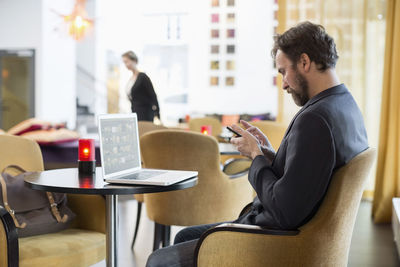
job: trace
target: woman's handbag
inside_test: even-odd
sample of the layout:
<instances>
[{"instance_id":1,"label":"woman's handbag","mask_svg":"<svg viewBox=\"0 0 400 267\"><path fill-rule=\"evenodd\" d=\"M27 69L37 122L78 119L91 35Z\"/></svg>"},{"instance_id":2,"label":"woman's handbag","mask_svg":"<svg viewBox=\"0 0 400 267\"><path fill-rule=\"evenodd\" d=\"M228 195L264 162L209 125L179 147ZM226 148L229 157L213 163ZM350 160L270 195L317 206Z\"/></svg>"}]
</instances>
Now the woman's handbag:
<instances>
[{"instance_id":1,"label":"woman's handbag","mask_svg":"<svg viewBox=\"0 0 400 267\"><path fill-rule=\"evenodd\" d=\"M0 203L11 215L18 230L18 237L24 237L57 232L68 228L70 223L75 215L67 206L67 198L65 194L61 193L55 193L33 190L24 185L24 177L30 173L18 166L14 165L9 165L1 172L0 179L1 190L0 191ZM20 173L14 176L9 173L10 170L18 171Z\"/></svg>"}]
</instances>

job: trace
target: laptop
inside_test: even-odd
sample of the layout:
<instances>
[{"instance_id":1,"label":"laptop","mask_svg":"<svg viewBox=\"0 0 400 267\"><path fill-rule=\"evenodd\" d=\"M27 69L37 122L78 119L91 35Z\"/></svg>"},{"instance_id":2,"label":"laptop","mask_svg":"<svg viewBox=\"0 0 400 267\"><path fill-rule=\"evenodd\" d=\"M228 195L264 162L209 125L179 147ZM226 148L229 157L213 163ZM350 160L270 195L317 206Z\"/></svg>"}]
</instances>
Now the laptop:
<instances>
[{"instance_id":1,"label":"laptop","mask_svg":"<svg viewBox=\"0 0 400 267\"><path fill-rule=\"evenodd\" d=\"M198 176L198 172L194 171L183 171L152 169L145 169L141 167L141 162L137 116L135 112L131 114L119 114L99 115L98 122L100 141L100 150L103 175L105 181L110 183L150 185L166 186L188 179Z\"/></svg>"}]
</instances>

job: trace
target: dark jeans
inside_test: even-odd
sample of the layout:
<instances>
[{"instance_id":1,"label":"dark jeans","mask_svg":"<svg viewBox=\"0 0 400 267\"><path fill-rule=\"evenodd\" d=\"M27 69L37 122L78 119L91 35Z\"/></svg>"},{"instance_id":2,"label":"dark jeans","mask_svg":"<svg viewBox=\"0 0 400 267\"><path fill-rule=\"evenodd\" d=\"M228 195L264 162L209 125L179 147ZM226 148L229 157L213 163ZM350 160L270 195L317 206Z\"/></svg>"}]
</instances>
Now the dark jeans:
<instances>
[{"instance_id":1,"label":"dark jeans","mask_svg":"<svg viewBox=\"0 0 400 267\"><path fill-rule=\"evenodd\" d=\"M146 265L146 267L159 267L163 266L174 267L190 267L194 266L194 254L197 243L201 235L209 229L222 223L217 223L215 224L211 224L194 226L188 227L180 231L176 236L174 241L174 245L167 247L159 249L154 252L150 255Z\"/></svg>"}]
</instances>

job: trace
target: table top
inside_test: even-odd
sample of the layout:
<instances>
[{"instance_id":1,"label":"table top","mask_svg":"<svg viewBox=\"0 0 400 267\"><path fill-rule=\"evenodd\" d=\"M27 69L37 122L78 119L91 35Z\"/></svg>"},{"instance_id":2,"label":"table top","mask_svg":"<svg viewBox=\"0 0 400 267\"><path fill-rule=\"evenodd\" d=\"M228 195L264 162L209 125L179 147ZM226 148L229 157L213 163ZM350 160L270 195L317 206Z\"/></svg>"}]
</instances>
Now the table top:
<instances>
[{"instance_id":1,"label":"table top","mask_svg":"<svg viewBox=\"0 0 400 267\"><path fill-rule=\"evenodd\" d=\"M96 173L92 175L80 175L77 168L59 169L31 173L25 177L25 185L33 189L53 192L79 194L89 194L112 195L137 194L163 192L186 189L195 186L197 183L197 177L192 178L172 185L166 186L142 185L127 185L111 184L104 182L101 167L96 167Z\"/></svg>"},{"instance_id":2,"label":"table top","mask_svg":"<svg viewBox=\"0 0 400 267\"><path fill-rule=\"evenodd\" d=\"M230 143L219 143L219 148L221 156L222 155L240 155L240 152L236 149L234 145Z\"/></svg>"}]
</instances>

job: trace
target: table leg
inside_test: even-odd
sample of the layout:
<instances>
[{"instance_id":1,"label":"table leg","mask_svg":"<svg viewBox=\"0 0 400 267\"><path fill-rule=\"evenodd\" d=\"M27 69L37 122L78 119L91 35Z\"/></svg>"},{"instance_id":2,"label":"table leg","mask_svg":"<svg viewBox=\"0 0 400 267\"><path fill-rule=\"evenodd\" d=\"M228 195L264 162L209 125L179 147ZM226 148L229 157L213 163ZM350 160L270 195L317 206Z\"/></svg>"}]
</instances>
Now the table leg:
<instances>
[{"instance_id":1,"label":"table leg","mask_svg":"<svg viewBox=\"0 0 400 267\"><path fill-rule=\"evenodd\" d=\"M117 243L118 225L117 219L118 217L118 200L117 195L106 195L106 252L106 257L107 267L117 267L117 249L118 241Z\"/></svg>"}]
</instances>

